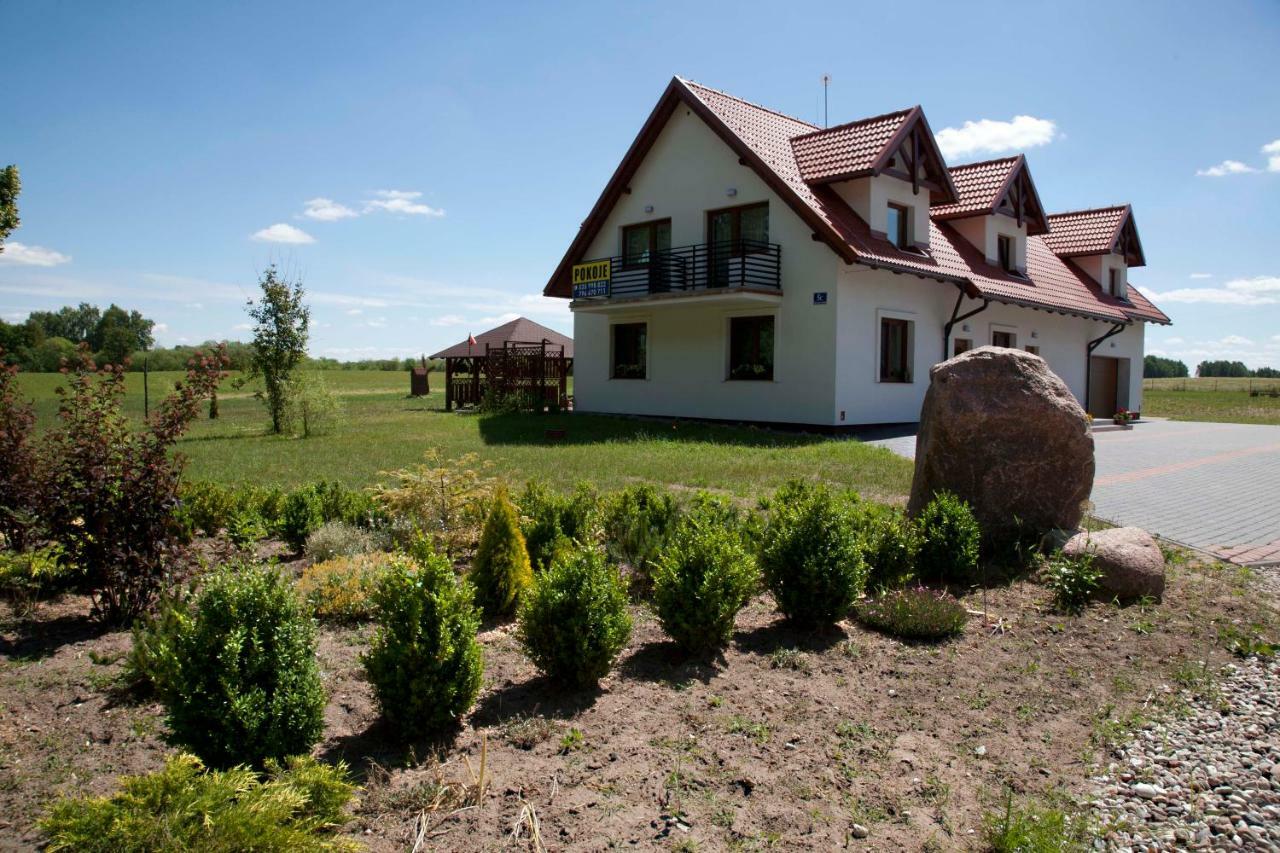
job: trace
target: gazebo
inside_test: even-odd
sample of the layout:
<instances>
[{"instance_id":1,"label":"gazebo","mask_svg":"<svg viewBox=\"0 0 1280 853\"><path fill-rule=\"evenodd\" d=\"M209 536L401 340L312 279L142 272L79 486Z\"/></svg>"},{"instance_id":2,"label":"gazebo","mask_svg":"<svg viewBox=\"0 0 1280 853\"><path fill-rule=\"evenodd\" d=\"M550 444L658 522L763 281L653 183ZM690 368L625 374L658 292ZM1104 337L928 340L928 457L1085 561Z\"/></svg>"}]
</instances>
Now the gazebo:
<instances>
[{"instance_id":1,"label":"gazebo","mask_svg":"<svg viewBox=\"0 0 1280 853\"><path fill-rule=\"evenodd\" d=\"M432 354L431 359L445 359L445 402L447 411L456 407L479 405L490 391L501 398L514 398L520 407L543 412L547 407L568 409L567 381L573 358L573 342L571 338L526 318L521 317Z\"/></svg>"}]
</instances>

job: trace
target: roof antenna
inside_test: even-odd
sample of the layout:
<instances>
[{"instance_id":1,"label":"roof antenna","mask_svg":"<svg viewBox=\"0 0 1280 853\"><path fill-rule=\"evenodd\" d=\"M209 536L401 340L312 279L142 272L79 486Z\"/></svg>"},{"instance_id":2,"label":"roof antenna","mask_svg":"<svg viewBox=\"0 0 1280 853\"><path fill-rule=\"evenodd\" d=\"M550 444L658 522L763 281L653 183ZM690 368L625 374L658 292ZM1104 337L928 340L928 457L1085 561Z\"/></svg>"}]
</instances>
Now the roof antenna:
<instances>
[{"instance_id":1,"label":"roof antenna","mask_svg":"<svg viewBox=\"0 0 1280 853\"><path fill-rule=\"evenodd\" d=\"M828 88L831 81L831 74L823 74L821 80L823 87L823 103L824 107L823 122L824 129L829 126L828 109Z\"/></svg>"}]
</instances>

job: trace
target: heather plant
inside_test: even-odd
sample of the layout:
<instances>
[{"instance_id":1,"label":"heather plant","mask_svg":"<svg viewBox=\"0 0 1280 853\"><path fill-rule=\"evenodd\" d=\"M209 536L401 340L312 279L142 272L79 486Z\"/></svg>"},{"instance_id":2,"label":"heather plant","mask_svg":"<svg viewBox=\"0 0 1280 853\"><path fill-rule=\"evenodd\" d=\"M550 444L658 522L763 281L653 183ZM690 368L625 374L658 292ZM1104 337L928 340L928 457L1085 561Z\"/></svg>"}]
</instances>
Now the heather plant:
<instances>
[{"instance_id":1,"label":"heather plant","mask_svg":"<svg viewBox=\"0 0 1280 853\"><path fill-rule=\"evenodd\" d=\"M173 445L198 415L200 404L222 379L225 354L220 350L192 359L185 380L178 383L141 430L132 429L121 409L125 373L120 365L97 369L82 345L77 363L67 368L67 387L57 389L60 399L57 421L43 437L37 474L41 515L51 539L61 545L69 562L83 570L97 613L108 621L128 621L145 612L167 580L171 569L183 562L183 530L175 515L184 456L172 452Z\"/></svg>"},{"instance_id":2,"label":"heather plant","mask_svg":"<svg viewBox=\"0 0 1280 853\"><path fill-rule=\"evenodd\" d=\"M322 562L338 557L350 557L371 552L377 549L377 537L369 531L361 529L343 521L328 521L309 534L306 539L304 549L306 556L315 562Z\"/></svg>"},{"instance_id":3,"label":"heather plant","mask_svg":"<svg viewBox=\"0 0 1280 853\"><path fill-rule=\"evenodd\" d=\"M914 522L919 533L918 573L922 579L952 584L969 585L979 581L978 572L981 531L969 505L951 492L939 492L925 505Z\"/></svg>"},{"instance_id":4,"label":"heather plant","mask_svg":"<svg viewBox=\"0 0 1280 853\"><path fill-rule=\"evenodd\" d=\"M967 620L967 611L961 603L947 593L920 587L890 590L855 605L854 612L859 621L871 628L902 639L921 641L936 641L961 633Z\"/></svg>"},{"instance_id":5,"label":"heather plant","mask_svg":"<svg viewBox=\"0 0 1280 853\"><path fill-rule=\"evenodd\" d=\"M1060 553L1043 560L1041 575L1054 597L1054 605L1061 613L1078 614L1098 590L1103 573L1096 565L1092 554L1073 557Z\"/></svg>"},{"instance_id":6,"label":"heather plant","mask_svg":"<svg viewBox=\"0 0 1280 853\"><path fill-rule=\"evenodd\" d=\"M866 587L873 589L901 588L913 579L919 548L919 536L912 521L898 508L871 502L858 502L856 516L863 544L863 552L868 571Z\"/></svg>"},{"instance_id":7,"label":"heather plant","mask_svg":"<svg viewBox=\"0 0 1280 853\"><path fill-rule=\"evenodd\" d=\"M45 850L90 853L120 853L124 851L260 851L266 853L311 853L358 850L359 845L335 835L351 819L345 808L356 790L343 763L332 767L305 756L291 757L282 763L269 762L264 776L242 766L228 770L207 770L195 755L181 754L168 758L163 770L144 776L122 777L119 792L103 797L67 797L56 802L39 826L50 841Z\"/></svg>"},{"instance_id":8,"label":"heather plant","mask_svg":"<svg viewBox=\"0 0 1280 853\"><path fill-rule=\"evenodd\" d=\"M553 680L574 687L587 687L595 684L608 673L630 637L632 623L627 608L627 595L618 571L607 564L599 548L580 545L576 551L557 557L546 571L538 574L521 607L519 619L519 635L526 653L538 668Z\"/></svg>"},{"instance_id":9,"label":"heather plant","mask_svg":"<svg viewBox=\"0 0 1280 853\"><path fill-rule=\"evenodd\" d=\"M544 571L558 555L572 549L571 544L595 544L600 536L600 499L593 486L580 482L571 494L564 495L554 492L538 481L530 481L518 500L522 521L522 530L534 570Z\"/></svg>"},{"instance_id":10,"label":"heather plant","mask_svg":"<svg viewBox=\"0 0 1280 853\"><path fill-rule=\"evenodd\" d=\"M480 619L469 585L457 579L446 557L419 549L419 560L402 554L393 558L378 583L373 598L378 629L362 662L384 716L402 738L412 739L455 724L473 704L482 683L483 655L476 637Z\"/></svg>"},{"instance_id":11,"label":"heather plant","mask_svg":"<svg viewBox=\"0 0 1280 853\"><path fill-rule=\"evenodd\" d=\"M735 618L757 589L759 577L755 559L735 531L719 523L715 514L694 512L681 522L670 543L658 560L654 574L653 605L662 627L684 651L695 653L709 651L726 644L732 634Z\"/></svg>"},{"instance_id":12,"label":"heather plant","mask_svg":"<svg viewBox=\"0 0 1280 853\"><path fill-rule=\"evenodd\" d=\"M491 463L482 463L476 454L469 453L454 459L446 459L433 448L427 453L425 462L383 474L393 480L393 484L376 486L373 495L376 504L393 525L406 524L411 531L418 531L430 537L438 549L452 560L475 549L496 483L485 474Z\"/></svg>"},{"instance_id":13,"label":"heather plant","mask_svg":"<svg viewBox=\"0 0 1280 853\"><path fill-rule=\"evenodd\" d=\"M392 561L392 554L375 552L348 556L336 556L324 561L315 563L303 570L297 585L299 593L309 609L318 619L337 622L353 622L373 618L373 597L379 581Z\"/></svg>"},{"instance_id":14,"label":"heather plant","mask_svg":"<svg viewBox=\"0 0 1280 853\"><path fill-rule=\"evenodd\" d=\"M659 491L651 485L641 483L608 495L601 502L601 515L606 544L611 557L632 567L631 584L633 593L645 595L652 584L651 574L653 565L673 535L680 516L679 508L672 494Z\"/></svg>"},{"instance_id":15,"label":"heather plant","mask_svg":"<svg viewBox=\"0 0 1280 853\"><path fill-rule=\"evenodd\" d=\"M316 658L315 626L290 584L275 567L232 563L209 575L189 617L176 622L170 639L177 670L168 677L172 682L157 684L174 742L196 753L205 763L222 768L244 763L260 768L265 761L309 752L322 733L325 695Z\"/></svg>"},{"instance_id":16,"label":"heather plant","mask_svg":"<svg viewBox=\"0 0 1280 853\"><path fill-rule=\"evenodd\" d=\"M826 486L793 481L780 488L769 502L769 519L762 536L759 558L765 581L782 613L799 625L814 626L833 623L844 617L852 603L863 591L867 573L857 515L856 498L846 494L834 494Z\"/></svg>"},{"instance_id":17,"label":"heather plant","mask_svg":"<svg viewBox=\"0 0 1280 853\"><path fill-rule=\"evenodd\" d=\"M483 530L470 574L470 580L475 590L476 602L488 618L505 618L514 614L522 596L533 580L532 568L516 511L504 489L499 489L495 496L490 513Z\"/></svg>"}]
</instances>

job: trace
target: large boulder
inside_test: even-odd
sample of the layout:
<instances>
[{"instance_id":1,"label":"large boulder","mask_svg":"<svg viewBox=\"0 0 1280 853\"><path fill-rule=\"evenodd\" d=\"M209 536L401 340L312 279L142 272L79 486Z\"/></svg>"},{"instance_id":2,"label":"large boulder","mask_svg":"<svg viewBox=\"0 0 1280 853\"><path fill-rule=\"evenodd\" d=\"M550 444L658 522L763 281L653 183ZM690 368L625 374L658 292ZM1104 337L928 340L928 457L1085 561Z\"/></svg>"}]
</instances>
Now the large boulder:
<instances>
[{"instance_id":1,"label":"large boulder","mask_svg":"<svg viewBox=\"0 0 1280 853\"><path fill-rule=\"evenodd\" d=\"M908 511L915 516L937 491L951 491L970 503L985 535L998 539L1016 533L1042 533L1055 528L1072 529L1078 527L1092 488L1095 469L1093 440L1087 416L1065 383L1036 355L1008 348L980 347L934 366L930 372L930 384L924 400L916 446L915 469Z\"/></svg>"},{"instance_id":2,"label":"large boulder","mask_svg":"<svg viewBox=\"0 0 1280 853\"><path fill-rule=\"evenodd\" d=\"M1158 600L1162 598L1165 585L1165 561L1159 546L1149 533L1137 527L1122 527L1090 532L1082 531L1071 537L1063 547L1063 554L1070 557L1093 556L1093 565L1103 572L1099 588L1109 595L1124 600L1133 600L1148 596Z\"/></svg>"}]
</instances>

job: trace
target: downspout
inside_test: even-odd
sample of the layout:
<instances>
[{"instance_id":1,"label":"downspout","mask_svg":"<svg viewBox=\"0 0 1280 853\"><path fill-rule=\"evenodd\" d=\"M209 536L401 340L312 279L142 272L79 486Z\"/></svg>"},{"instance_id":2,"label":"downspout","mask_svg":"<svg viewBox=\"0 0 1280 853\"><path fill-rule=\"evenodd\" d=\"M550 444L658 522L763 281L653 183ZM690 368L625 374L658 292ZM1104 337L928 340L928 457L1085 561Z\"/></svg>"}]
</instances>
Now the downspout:
<instances>
[{"instance_id":1,"label":"downspout","mask_svg":"<svg viewBox=\"0 0 1280 853\"><path fill-rule=\"evenodd\" d=\"M1123 331L1129 325L1125 323L1116 323L1107 333L1087 343L1086 371L1086 380L1083 406L1088 412L1091 383L1091 361L1092 353L1105 341Z\"/></svg>"},{"instance_id":2,"label":"downspout","mask_svg":"<svg viewBox=\"0 0 1280 853\"><path fill-rule=\"evenodd\" d=\"M962 286L958 284L959 293L950 319L944 326L942 356L941 360L946 361L949 357L949 342L952 329L957 323L972 317L986 310L990 304L990 300L984 299L981 306L962 315L957 314L966 295Z\"/></svg>"}]
</instances>

